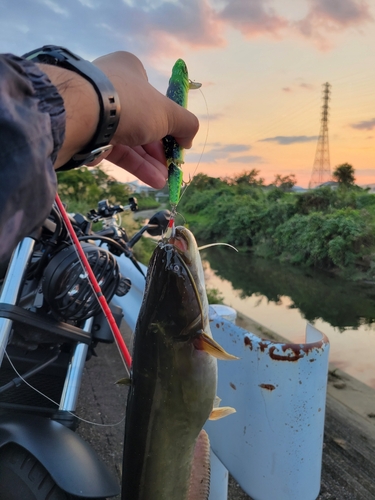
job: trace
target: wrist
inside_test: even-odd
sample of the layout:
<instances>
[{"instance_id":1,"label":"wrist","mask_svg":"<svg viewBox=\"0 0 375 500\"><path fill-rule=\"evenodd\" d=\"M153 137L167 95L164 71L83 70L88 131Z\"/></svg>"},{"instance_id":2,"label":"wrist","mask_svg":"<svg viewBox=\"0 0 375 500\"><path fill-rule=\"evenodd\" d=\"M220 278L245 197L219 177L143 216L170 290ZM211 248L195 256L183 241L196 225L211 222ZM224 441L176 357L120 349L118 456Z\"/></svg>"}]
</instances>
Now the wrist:
<instances>
[{"instance_id":1,"label":"wrist","mask_svg":"<svg viewBox=\"0 0 375 500\"><path fill-rule=\"evenodd\" d=\"M60 86L65 85L63 92L65 101L70 112L67 117L67 123L68 133L66 145L61 154L56 167L63 171L98 161L113 148L109 144L116 131L120 116L120 101L113 84L104 73L93 64L72 53L67 49L53 45L47 45L23 55L26 59L46 65L70 71L71 75L69 82L60 82ZM95 104L99 104L99 117L93 123L92 119L98 108L91 109L92 99L92 89L96 94ZM73 155L67 161L60 166L65 151L73 151ZM60 79L63 73L50 72L52 78ZM85 143L84 147L76 152L76 145ZM92 135L92 124L96 124L96 131ZM92 137L89 141L85 142L88 137ZM73 76L77 74L80 78Z\"/></svg>"},{"instance_id":2,"label":"wrist","mask_svg":"<svg viewBox=\"0 0 375 500\"><path fill-rule=\"evenodd\" d=\"M65 139L58 155L55 165L55 169L59 168L72 158L74 154L82 150L93 139L99 120L100 110L98 98L95 90L92 84L77 73L61 67L53 66L46 64L39 64L42 71L45 72L51 81L55 86L63 99L66 113L66 122Z\"/></svg>"}]
</instances>

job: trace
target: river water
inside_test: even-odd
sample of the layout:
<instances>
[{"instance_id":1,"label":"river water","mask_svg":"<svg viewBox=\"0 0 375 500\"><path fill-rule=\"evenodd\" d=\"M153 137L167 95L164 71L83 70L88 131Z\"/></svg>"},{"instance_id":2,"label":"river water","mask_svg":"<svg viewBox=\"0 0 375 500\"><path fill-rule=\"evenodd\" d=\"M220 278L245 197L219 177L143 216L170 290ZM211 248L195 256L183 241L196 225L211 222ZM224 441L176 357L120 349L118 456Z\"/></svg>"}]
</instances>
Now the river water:
<instances>
[{"instance_id":1,"label":"river water","mask_svg":"<svg viewBox=\"0 0 375 500\"><path fill-rule=\"evenodd\" d=\"M228 305L293 342L303 342L307 320L328 336L331 345L330 358L331 363L375 389L375 285L356 284L325 273L301 269L293 266L255 257L250 254L239 254L224 247L215 247L202 251L207 288L218 288L224 297L224 303Z\"/></svg>"}]
</instances>

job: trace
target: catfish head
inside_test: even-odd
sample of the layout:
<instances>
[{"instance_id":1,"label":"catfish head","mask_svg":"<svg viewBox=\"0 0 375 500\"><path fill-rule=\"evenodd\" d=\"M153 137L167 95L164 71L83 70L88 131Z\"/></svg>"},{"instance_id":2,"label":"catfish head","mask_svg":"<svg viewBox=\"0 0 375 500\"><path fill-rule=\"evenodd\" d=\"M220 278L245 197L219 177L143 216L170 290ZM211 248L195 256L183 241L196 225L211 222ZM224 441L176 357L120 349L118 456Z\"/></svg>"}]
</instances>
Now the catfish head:
<instances>
[{"instance_id":1,"label":"catfish head","mask_svg":"<svg viewBox=\"0 0 375 500\"><path fill-rule=\"evenodd\" d=\"M196 241L192 233L186 227L178 226L175 230L175 234L167 240L162 240L154 252L149 265L144 302L147 302L147 307L142 307L139 322L157 325L158 329L162 331L165 343L176 342L190 343L196 350L202 350L219 359L234 359L234 357L226 353L212 338L209 323L209 307L205 287L203 267Z\"/></svg>"}]
</instances>

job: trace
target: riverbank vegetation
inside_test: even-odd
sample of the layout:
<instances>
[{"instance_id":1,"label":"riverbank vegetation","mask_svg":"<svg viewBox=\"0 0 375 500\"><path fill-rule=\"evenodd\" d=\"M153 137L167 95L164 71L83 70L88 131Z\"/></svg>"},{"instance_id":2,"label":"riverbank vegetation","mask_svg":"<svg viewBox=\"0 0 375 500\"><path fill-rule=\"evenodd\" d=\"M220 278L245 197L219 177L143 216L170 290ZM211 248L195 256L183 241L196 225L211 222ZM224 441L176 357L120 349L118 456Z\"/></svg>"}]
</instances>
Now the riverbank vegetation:
<instances>
[{"instance_id":1,"label":"riverbank vegetation","mask_svg":"<svg viewBox=\"0 0 375 500\"><path fill-rule=\"evenodd\" d=\"M200 173L193 179L179 205L179 211L184 217L188 225L199 240L212 242L221 241L235 245L242 251L250 251L257 255L299 265L332 271L347 278L375 280L375 195L355 185L354 169L349 163L337 166L332 176L338 182L333 186L328 186L302 192L292 192L297 180L294 175L276 176L272 185L266 186L258 171L254 169L233 177L215 178ZM126 185L117 181L100 168L90 169L84 167L58 174L60 198L68 205L68 211L86 214L89 209L96 207L98 201L105 198L114 203L126 204L131 193ZM136 194L140 210L159 208L159 204L153 197ZM137 249L140 260L146 263L152 250L143 237ZM130 235L137 231L140 225L129 214L124 221Z\"/></svg>"},{"instance_id":2,"label":"riverbank vegetation","mask_svg":"<svg viewBox=\"0 0 375 500\"><path fill-rule=\"evenodd\" d=\"M179 205L179 210L198 239L206 241L222 241L230 243L245 251L252 251L257 255L306 266L329 270L353 279L375 278L375 196L354 184L354 170L349 164L337 166L334 177L339 181L334 187L324 187L302 192L290 191L295 183L295 176L276 176L275 181L271 186L265 186L256 169L231 178L213 178L203 174L196 175Z\"/></svg>"},{"instance_id":3,"label":"riverbank vegetation","mask_svg":"<svg viewBox=\"0 0 375 500\"><path fill-rule=\"evenodd\" d=\"M80 213L85 216L92 209L96 208L99 201L104 199L108 199L110 203L115 204L127 205L130 196L136 196L139 210L156 209L161 205L156 201L154 196L147 196L143 193L132 193L127 185L118 181L106 173L105 169L98 166L94 168L80 167L82 168L57 173L58 181L58 190L60 198L67 207L68 212L75 213ZM142 238L134 248L134 256L142 263L147 264L154 247L154 243L146 238ZM141 221L135 221L133 217L133 212L128 211L121 214L121 225L125 227L129 238L141 228Z\"/></svg>"},{"instance_id":4,"label":"riverbank vegetation","mask_svg":"<svg viewBox=\"0 0 375 500\"><path fill-rule=\"evenodd\" d=\"M104 168L99 165L94 168L83 167L67 171L57 173L58 181L58 191L61 198L68 206L69 211L80 211L83 213L92 208L96 208L98 201L108 199L111 203L127 205L130 196L136 196L139 210L145 210L157 208L161 205L155 198L155 194L152 192L146 195L145 193L132 193L127 184L118 181L107 173Z\"/></svg>"}]
</instances>

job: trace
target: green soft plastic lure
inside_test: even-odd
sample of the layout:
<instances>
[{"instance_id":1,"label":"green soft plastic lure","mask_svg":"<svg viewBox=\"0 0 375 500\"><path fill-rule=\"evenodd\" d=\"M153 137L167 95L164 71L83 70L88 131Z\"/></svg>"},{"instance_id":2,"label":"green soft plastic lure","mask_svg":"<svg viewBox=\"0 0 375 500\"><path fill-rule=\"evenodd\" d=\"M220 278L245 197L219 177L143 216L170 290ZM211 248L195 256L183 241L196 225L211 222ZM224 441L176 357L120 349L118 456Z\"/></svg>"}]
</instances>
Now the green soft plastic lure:
<instances>
[{"instance_id":1,"label":"green soft plastic lure","mask_svg":"<svg viewBox=\"0 0 375 500\"><path fill-rule=\"evenodd\" d=\"M184 162L184 157L183 150L172 136L168 135L163 139L163 143L168 167L168 175L169 197L173 220L175 216L177 207L180 197L181 188L183 180L183 174L181 166ZM172 68L172 73L166 95L171 99L182 107L187 108L188 94L189 89L196 89L201 87L200 83L193 82L189 80L187 67L185 63L182 59L178 59Z\"/></svg>"}]
</instances>

